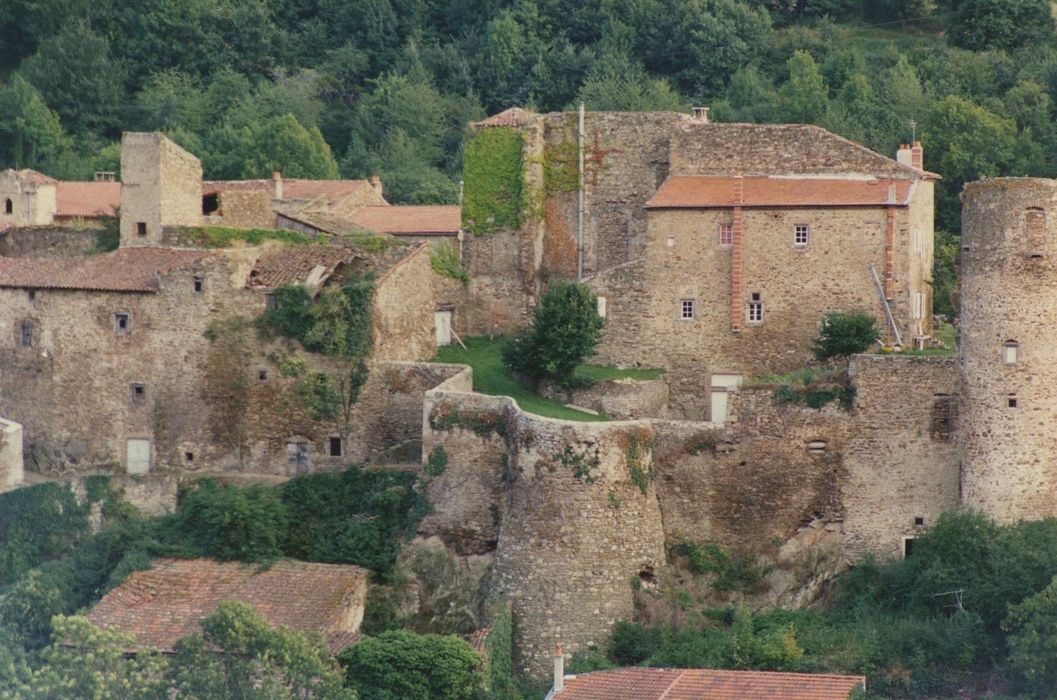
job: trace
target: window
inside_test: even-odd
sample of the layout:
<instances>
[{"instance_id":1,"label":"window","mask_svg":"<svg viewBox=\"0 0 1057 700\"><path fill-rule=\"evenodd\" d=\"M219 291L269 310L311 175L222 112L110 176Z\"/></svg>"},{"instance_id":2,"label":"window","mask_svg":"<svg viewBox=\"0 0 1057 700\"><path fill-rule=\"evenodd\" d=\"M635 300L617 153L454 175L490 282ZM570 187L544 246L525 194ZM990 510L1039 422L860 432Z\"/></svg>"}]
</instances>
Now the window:
<instances>
[{"instance_id":1,"label":"window","mask_svg":"<svg viewBox=\"0 0 1057 700\"><path fill-rule=\"evenodd\" d=\"M136 233L138 236L145 237L147 234L147 226L146 222L136 222Z\"/></svg>"},{"instance_id":2,"label":"window","mask_svg":"<svg viewBox=\"0 0 1057 700\"><path fill-rule=\"evenodd\" d=\"M954 397L946 394L935 394L933 400L931 423L931 437L938 441L950 441L952 436L955 407Z\"/></svg>"},{"instance_id":3,"label":"window","mask_svg":"<svg viewBox=\"0 0 1057 700\"><path fill-rule=\"evenodd\" d=\"M1014 340L1007 340L1003 345L1003 364L1017 364L1019 357L1019 343Z\"/></svg>"},{"instance_id":4,"label":"window","mask_svg":"<svg viewBox=\"0 0 1057 700\"><path fill-rule=\"evenodd\" d=\"M1014 395L1010 395L1007 399L1007 406L1010 408L1018 408L1019 404L1017 397Z\"/></svg>"},{"instance_id":5,"label":"window","mask_svg":"<svg viewBox=\"0 0 1057 700\"><path fill-rule=\"evenodd\" d=\"M607 318L607 296L599 295L596 300L596 309L599 317L603 318Z\"/></svg>"},{"instance_id":6,"label":"window","mask_svg":"<svg viewBox=\"0 0 1057 700\"><path fill-rule=\"evenodd\" d=\"M693 299L683 299L680 303L680 318L684 320L693 320L695 311Z\"/></svg>"},{"instance_id":7,"label":"window","mask_svg":"<svg viewBox=\"0 0 1057 700\"><path fill-rule=\"evenodd\" d=\"M202 196L202 215L210 215L216 213L219 208L219 195L215 193Z\"/></svg>"},{"instance_id":8,"label":"window","mask_svg":"<svg viewBox=\"0 0 1057 700\"><path fill-rule=\"evenodd\" d=\"M193 288L195 292L203 292L203 278L200 276L195 276L193 279Z\"/></svg>"},{"instance_id":9,"label":"window","mask_svg":"<svg viewBox=\"0 0 1057 700\"><path fill-rule=\"evenodd\" d=\"M145 385L141 383L132 383L130 386L130 405L142 405L145 400Z\"/></svg>"},{"instance_id":10,"label":"window","mask_svg":"<svg viewBox=\"0 0 1057 700\"><path fill-rule=\"evenodd\" d=\"M1030 208L1026 210L1025 219L1026 235L1030 257L1036 259L1041 259L1045 257L1047 244L1046 237L1046 230L1047 226L1046 217L1046 213L1043 209L1037 208Z\"/></svg>"},{"instance_id":11,"label":"window","mask_svg":"<svg viewBox=\"0 0 1057 700\"><path fill-rule=\"evenodd\" d=\"M261 369L259 370L258 371L258 377L259 381L266 381L268 376L267 371L268 370Z\"/></svg>"},{"instance_id":12,"label":"window","mask_svg":"<svg viewBox=\"0 0 1057 700\"><path fill-rule=\"evenodd\" d=\"M914 525L918 527L920 527L924 526L925 522L925 518L922 516L916 516L914 519Z\"/></svg>"},{"instance_id":13,"label":"window","mask_svg":"<svg viewBox=\"0 0 1057 700\"><path fill-rule=\"evenodd\" d=\"M194 457L195 459L194 453L189 451L184 453L185 462L190 463L194 462Z\"/></svg>"},{"instance_id":14,"label":"window","mask_svg":"<svg viewBox=\"0 0 1057 700\"><path fill-rule=\"evenodd\" d=\"M341 457L343 453L342 450L342 439L338 436L331 436L328 441L328 454L333 457Z\"/></svg>"},{"instance_id":15,"label":"window","mask_svg":"<svg viewBox=\"0 0 1057 700\"><path fill-rule=\"evenodd\" d=\"M274 310L273 311L278 309L278 304L274 293L266 293L265 295L266 309L269 310Z\"/></svg>"},{"instance_id":16,"label":"window","mask_svg":"<svg viewBox=\"0 0 1057 700\"><path fill-rule=\"evenodd\" d=\"M33 323L30 321L23 321L21 325L20 341L21 347L33 347Z\"/></svg>"},{"instance_id":17,"label":"window","mask_svg":"<svg viewBox=\"0 0 1057 700\"><path fill-rule=\"evenodd\" d=\"M748 308L748 321L751 323L761 323L763 318L763 305L760 293L752 293L751 296Z\"/></svg>"},{"instance_id":18,"label":"window","mask_svg":"<svg viewBox=\"0 0 1057 700\"><path fill-rule=\"evenodd\" d=\"M28 293L28 300L32 303L35 299L35 290L29 290Z\"/></svg>"},{"instance_id":19,"label":"window","mask_svg":"<svg viewBox=\"0 0 1057 700\"><path fill-rule=\"evenodd\" d=\"M732 245L733 241L733 223L723 223L719 225L719 245L723 246Z\"/></svg>"},{"instance_id":20,"label":"window","mask_svg":"<svg viewBox=\"0 0 1057 700\"><path fill-rule=\"evenodd\" d=\"M13 214L13 203L11 199L7 198L4 206L6 214Z\"/></svg>"},{"instance_id":21,"label":"window","mask_svg":"<svg viewBox=\"0 0 1057 700\"><path fill-rule=\"evenodd\" d=\"M794 243L797 246L805 246L808 244L809 234L809 226L806 224L795 224Z\"/></svg>"},{"instance_id":22,"label":"window","mask_svg":"<svg viewBox=\"0 0 1057 700\"><path fill-rule=\"evenodd\" d=\"M907 537L903 537L903 557L906 558L911 556L913 550L915 537L905 536Z\"/></svg>"},{"instance_id":23,"label":"window","mask_svg":"<svg viewBox=\"0 0 1057 700\"><path fill-rule=\"evenodd\" d=\"M128 313L114 313L114 327L116 335L128 335L130 332L130 317Z\"/></svg>"}]
</instances>

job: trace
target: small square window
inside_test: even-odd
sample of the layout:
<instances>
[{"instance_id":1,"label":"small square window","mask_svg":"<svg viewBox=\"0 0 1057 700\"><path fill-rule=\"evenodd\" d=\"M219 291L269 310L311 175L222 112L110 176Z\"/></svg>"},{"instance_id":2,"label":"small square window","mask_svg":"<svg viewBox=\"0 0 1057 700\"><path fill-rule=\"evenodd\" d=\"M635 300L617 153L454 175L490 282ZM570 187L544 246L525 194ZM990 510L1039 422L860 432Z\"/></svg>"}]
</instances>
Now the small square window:
<instances>
[{"instance_id":1,"label":"small square window","mask_svg":"<svg viewBox=\"0 0 1057 700\"><path fill-rule=\"evenodd\" d=\"M144 237L147 235L147 226L146 222L136 222L136 232L137 236Z\"/></svg>"},{"instance_id":2,"label":"small square window","mask_svg":"<svg viewBox=\"0 0 1057 700\"><path fill-rule=\"evenodd\" d=\"M195 276L193 279L193 288L195 292L203 292L203 278L200 276Z\"/></svg>"},{"instance_id":3,"label":"small square window","mask_svg":"<svg viewBox=\"0 0 1057 700\"><path fill-rule=\"evenodd\" d=\"M917 526L924 526L924 517L920 516L918 516L914 518L914 525Z\"/></svg>"},{"instance_id":4,"label":"small square window","mask_svg":"<svg viewBox=\"0 0 1057 700\"><path fill-rule=\"evenodd\" d=\"M1017 397L1013 396L1009 396L1007 399L1007 406L1010 408L1017 408L1019 404Z\"/></svg>"},{"instance_id":5,"label":"small square window","mask_svg":"<svg viewBox=\"0 0 1057 700\"><path fill-rule=\"evenodd\" d=\"M680 303L680 318L684 320L691 320L694 318L695 310L695 303L693 299L683 299Z\"/></svg>"},{"instance_id":6,"label":"small square window","mask_svg":"<svg viewBox=\"0 0 1057 700\"><path fill-rule=\"evenodd\" d=\"M334 457L341 457L343 453L342 450L342 439L338 436L331 436L328 441L328 455Z\"/></svg>"},{"instance_id":7,"label":"small square window","mask_svg":"<svg viewBox=\"0 0 1057 700\"><path fill-rule=\"evenodd\" d=\"M114 327L116 335L126 335L130 333L130 317L128 313L114 313Z\"/></svg>"},{"instance_id":8,"label":"small square window","mask_svg":"<svg viewBox=\"0 0 1057 700\"><path fill-rule=\"evenodd\" d=\"M132 383L130 386L130 403L133 405L142 405L145 400L145 385L141 383Z\"/></svg>"},{"instance_id":9,"label":"small square window","mask_svg":"<svg viewBox=\"0 0 1057 700\"><path fill-rule=\"evenodd\" d=\"M760 293L752 293L748 307L748 321L754 323L761 323L763 319L763 305Z\"/></svg>"},{"instance_id":10,"label":"small square window","mask_svg":"<svg viewBox=\"0 0 1057 700\"><path fill-rule=\"evenodd\" d=\"M268 377L267 370L261 369L259 370L258 371L258 377L259 381L266 381Z\"/></svg>"},{"instance_id":11,"label":"small square window","mask_svg":"<svg viewBox=\"0 0 1057 700\"><path fill-rule=\"evenodd\" d=\"M798 246L805 246L808 244L809 236L809 226L806 224L795 224L794 244Z\"/></svg>"},{"instance_id":12,"label":"small square window","mask_svg":"<svg viewBox=\"0 0 1057 700\"><path fill-rule=\"evenodd\" d=\"M25 321L21 324L20 331L20 343L22 347L33 347L33 324L29 321Z\"/></svg>"},{"instance_id":13,"label":"small square window","mask_svg":"<svg viewBox=\"0 0 1057 700\"><path fill-rule=\"evenodd\" d=\"M184 456L185 462L191 463L194 462L195 456L193 452L184 452Z\"/></svg>"},{"instance_id":14,"label":"small square window","mask_svg":"<svg viewBox=\"0 0 1057 700\"><path fill-rule=\"evenodd\" d=\"M719 245L723 246L732 245L733 241L733 223L722 223L719 227Z\"/></svg>"}]
</instances>

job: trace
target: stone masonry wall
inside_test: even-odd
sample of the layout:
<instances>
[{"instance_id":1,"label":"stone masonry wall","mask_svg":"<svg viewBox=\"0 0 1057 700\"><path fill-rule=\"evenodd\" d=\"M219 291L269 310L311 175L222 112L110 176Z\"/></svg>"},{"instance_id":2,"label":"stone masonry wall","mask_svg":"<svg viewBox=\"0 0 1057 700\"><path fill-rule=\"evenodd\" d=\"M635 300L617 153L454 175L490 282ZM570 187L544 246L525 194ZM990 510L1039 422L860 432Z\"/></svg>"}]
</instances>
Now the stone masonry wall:
<instances>
[{"instance_id":1,"label":"stone masonry wall","mask_svg":"<svg viewBox=\"0 0 1057 700\"><path fill-rule=\"evenodd\" d=\"M276 228L276 216L272 206L272 193L267 190L251 190L245 191L229 190L218 193L218 208L216 215L219 219L218 224L223 226L243 228Z\"/></svg>"},{"instance_id":2,"label":"stone masonry wall","mask_svg":"<svg viewBox=\"0 0 1057 700\"><path fill-rule=\"evenodd\" d=\"M913 536L934 523L939 513L959 507L959 456L954 432L957 426L957 410L956 367L954 358L887 355L857 355L852 360L849 371L856 388L851 432L844 450L844 467L848 477L842 481L840 498L845 508L844 526L847 555L852 561L870 552L883 559L902 556L902 537ZM920 517L922 525L915 524Z\"/></svg>"},{"instance_id":3,"label":"stone masonry wall","mask_svg":"<svg viewBox=\"0 0 1057 700\"><path fill-rule=\"evenodd\" d=\"M24 478L22 426L14 422L0 418L0 492L17 487L22 483Z\"/></svg>"},{"instance_id":4,"label":"stone masonry wall","mask_svg":"<svg viewBox=\"0 0 1057 700\"><path fill-rule=\"evenodd\" d=\"M429 244L420 244L416 250L392 267L377 280L373 306L374 330L374 356L391 360L426 360L435 356L437 348L434 320L436 304L433 279L436 275L433 271L428 253Z\"/></svg>"},{"instance_id":5,"label":"stone masonry wall","mask_svg":"<svg viewBox=\"0 0 1057 700\"><path fill-rule=\"evenodd\" d=\"M126 132L122 139L121 171L122 175L120 228L122 245L158 245L162 239L162 227L167 226L195 226L200 224L202 215L202 169L198 159L159 133ZM145 233L141 234L138 227L141 223L145 225Z\"/></svg>"},{"instance_id":6,"label":"stone masonry wall","mask_svg":"<svg viewBox=\"0 0 1057 700\"><path fill-rule=\"evenodd\" d=\"M588 277L584 281L596 295L604 298L606 324L604 333L593 360L598 363L626 367L641 366L645 359L641 357L641 349L648 340L644 337L646 316L643 311L648 305L652 293L646 287L644 274L645 260L640 258Z\"/></svg>"},{"instance_id":7,"label":"stone masonry wall","mask_svg":"<svg viewBox=\"0 0 1057 700\"><path fill-rule=\"evenodd\" d=\"M43 225L52 225L57 208L56 199L56 187L54 183L38 183L22 175L17 171L9 169L0 171L0 228ZM10 215L6 211L6 203L10 199L12 211Z\"/></svg>"},{"instance_id":8,"label":"stone masonry wall","mask_svg":"<svg viewBox=\"0 0 1057 700\"><path fill-rule=\"evenodd\" d=\"M27 227L12 228L0 232L0 256L9 257L75 257L87 254L91 250L97 246L100 228L82 228L51 226Z\"/></svg>"}]
</instances>

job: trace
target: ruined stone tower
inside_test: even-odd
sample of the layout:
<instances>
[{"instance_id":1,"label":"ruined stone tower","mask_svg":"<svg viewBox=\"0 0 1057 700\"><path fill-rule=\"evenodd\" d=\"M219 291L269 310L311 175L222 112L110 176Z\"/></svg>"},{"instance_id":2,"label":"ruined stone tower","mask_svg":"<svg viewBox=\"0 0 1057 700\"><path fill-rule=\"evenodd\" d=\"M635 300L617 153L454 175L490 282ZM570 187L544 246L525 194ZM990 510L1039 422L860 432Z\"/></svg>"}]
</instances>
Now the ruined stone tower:
<instances>
[{"instance_id":1,"label":"ruined stone tower","mask_svg":"<svg viewBox=\"0 0 1057 700\"><path fill-rule=\"evenodd\" d=\"M962 457L962 503L981 510L1001 522L1057 516L1057 248L1053 239L1057 215L1057 181L1048 179L1002 178L969 183L964 191L960 304L960 353L961 393L959 429Z\"/></svg>"},{"instance_id":2,"label":"ruined stone tower","mask_svg":"<svg viewBox=\"0 0 1057 700\"><path fill-rule=\"evenodd\" d=\"M162 228L166 226L197 226L201 224L202 202L202 170L200 160L159 133L126 132L122 139L121 172L122 177L120 234L122 246L155 246L161 244Z\"/></svg>"}]
</instances>

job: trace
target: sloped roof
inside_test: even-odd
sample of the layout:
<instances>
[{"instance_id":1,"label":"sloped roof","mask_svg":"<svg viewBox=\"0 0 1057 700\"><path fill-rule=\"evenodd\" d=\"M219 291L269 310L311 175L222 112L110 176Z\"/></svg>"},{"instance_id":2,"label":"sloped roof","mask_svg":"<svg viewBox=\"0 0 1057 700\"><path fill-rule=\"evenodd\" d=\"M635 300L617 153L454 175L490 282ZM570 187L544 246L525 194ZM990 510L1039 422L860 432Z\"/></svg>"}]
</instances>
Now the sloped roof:
<instances>
[{"instance_id":1,"label":"sloped roof","mask_svg":"<svg viewBox=\"0 0 1057 700\"><path fill-rule=\"evenodd\" d=\"M519 107L511 107L506 110L474 123L475 127L518 127L526 121L529 116L535 114Z\"/></svg>"},{"instance_id":2,"label":"sloped roof","mask_svg":"<svg viewBox=\"0 0 1057 700\"><path fill-rule=\"evenodd\" d=\"M282 560L262 572L259 565L197 559L191 560L157 559L149 570L135 572L122 584L108 593L87 615L96 626L117 629L134 637L137 647L171 651L178 640L199 630L201 620L215 611L220 602L234 600L248 603L272 625L282 625L298 631L317 631L323 633L332 652L336 653L354 642L358 636L356 632L340 631L352 594L364 591L368 572L356 566Z\"/></svg>"},{"instance_id":3,"label":"sloped roof","mask_svg":"<svg viewBox=\"0 0 1057 700\"><path fill-rule=\"evenodd\" d=\"M210 254L204 251L183 250L149 247L121 248L104 254L73 258L0 258L0 287L35 289L57 289L126 292L156 292L159 287L158 275L196 262Z\"/></svg>"},{"instance_id":4,"label":"sloped roof","mask_svg":"<svg viewBox=\"0 0 1057 700\"><path fill-rule=\"evenodd\" d=\"M554 700L680 700L847 700L854 689L865 684L865 676L698 669L625 668L566 677L564 690L554 695Z\"/></svg>"},{"instance_id":5,"label":"sloped roof","mask_svg":"<svg viewBox=\"0 0 1057 700\"><path fill-rule=\"evenodd\" d=\"M56 215L60 217L85 217L114 216L120 205L121 183L112 181L94 181L88 182L60 181L56 184Z\"/></svg>"},{"instance_id":6,"label":"sloped roof","mask_svg":"<svg viewBox=\"0 0 1057 700\"><path fill-rule=\"evenodd\" d=\"M38 171L30 169L24 169L15 171L17 175L28 181L38 184L56 184L56 180Z\"/></svg>"},{"instance_id":7,"label":"sloped roof","mask_svg":"<svg viewBox=\"0 0 1057 700\"><path fill-rule=\"evenodd\" d=\"M646 204L647 208L725 208L739 204L744 207L837 207L894 205L907 207L914 183L909 180L870 180L768 177L744 177L670 176Z\"/></svg>"},{"instance_id":8,"label":"sloped roof","mask_svg":"<svg viewBox=\"0 0 1057 700\"><path fill-rule=\"evenodd\" d=\"M461 207L454 205L430 205L414 206L392 205L364 206L344 218L356 225L372 231L397 235L419 235L423 236L440 235L456 235L461 227Z\"/></svg>"},{"instance_id":9,"label":"sloped roof","mask_svg":"<svg viewBox=\"0 0 1057 700\"><path fill-rule=\"evenodd\" d=\"M316 288L327 280L341 264L356 256L348 247L324 245L295 245L271 248L261 254L250 273L247 283L247 287L275 288L283 285L304 283Z\"/></svg>"},{"instance_id":10,"label":"sloped roof","mask_svg":"<svg viewBox=\"0 0 1057 700\"><path fill-rule=\"evenodd\" d=\"M339 201L365 187L371 187L367 180L320 180L289 178L282 178L283 200L300 199L315 199L323 196L332 202ZM274 186L273 179L258 179L254 180L203 181L203 195L221 193L225 191L241 191L272 190Z\"/></svg>"}]
</instances>

